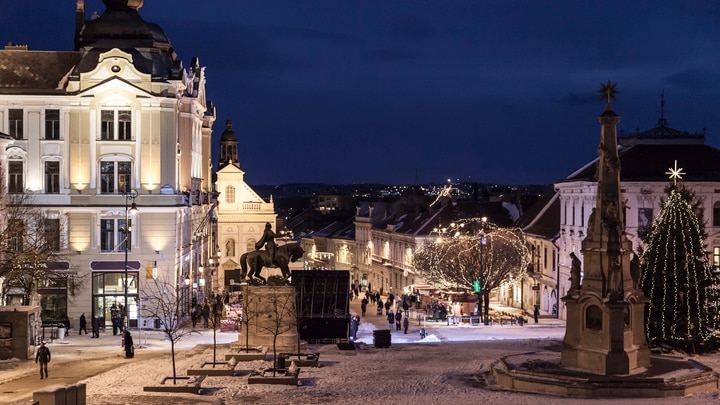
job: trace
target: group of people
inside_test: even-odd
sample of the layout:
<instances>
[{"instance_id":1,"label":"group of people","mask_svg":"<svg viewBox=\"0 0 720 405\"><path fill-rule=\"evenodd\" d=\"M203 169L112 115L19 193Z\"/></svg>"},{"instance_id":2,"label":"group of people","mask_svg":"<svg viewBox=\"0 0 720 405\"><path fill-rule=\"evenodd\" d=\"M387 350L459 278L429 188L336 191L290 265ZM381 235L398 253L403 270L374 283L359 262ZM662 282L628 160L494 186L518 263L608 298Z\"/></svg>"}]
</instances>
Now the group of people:
<instances>
[{"instance_id":1,"label":"group of people","mask_svg":"<svg viewBox=\"0 0 720 405\"><path fill-rule=\"evenodd\" d=\"M91 328L92 334L91 338L99 338L99 332L100 326L98 318L95 316L93 316L91 322ZM79 335L82 335L84 331L86 335L88 334L87 327L87 321L84 313L82 313L79 319Z\"/></svg>"},{"instance_id":2,"label":"group of people","mask_svg":"<svg viewBox=\"0 0 720 405\"><path fill-rule=\"evenodd\" d=\"M408 329L409 325L409 316L404 316L402 311L399 307L394 314L391 310L387 310L387 317L389 328L392 332L394 326L395 326L395 330L399 331L403 329L401 329L401 323L404 330L404 334L407 334Z\"/></svg>"},{"instance_id":3,"label":"group of people","mask_svg":"<svg viewBox=\"0 0 720 405\"><path fill-rule=\"evenodd\" d=\"M196 328L198 321L202 319L204 328L209 328L210 315L214 312L221 317L223 314L225 304L229 304L229 293L226 291L224 295L216 294L205 298L202 303L195 304L192 309L191 314L192 327Z\"/></svg>"}]
</instances>

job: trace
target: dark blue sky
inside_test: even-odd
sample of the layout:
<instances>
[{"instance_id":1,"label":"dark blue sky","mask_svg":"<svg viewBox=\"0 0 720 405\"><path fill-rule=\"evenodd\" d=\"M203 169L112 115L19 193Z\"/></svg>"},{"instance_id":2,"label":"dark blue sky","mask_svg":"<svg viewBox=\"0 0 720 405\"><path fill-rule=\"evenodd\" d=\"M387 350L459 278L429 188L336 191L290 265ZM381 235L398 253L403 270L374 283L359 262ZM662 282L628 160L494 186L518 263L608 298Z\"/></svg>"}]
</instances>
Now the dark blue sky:
<instances>
[{"instance_id":1,"label":"dark blue sky","mask_svg":"<svg viewBox=\"0 0 720 405\"><path fill-rule=\"evenodd\" d=\"M208 97L216 104L218 119L214 132L219 138L229 117L240 142L240 163L249 184L275 184L295 182L416 184L454 179L503 184L553 183L596 156L600 132L597 117L605 107L597 92L601 82L617 82L620 93L613 105L621 116L620 129L626 133L654 128L660 115L660 94L665 93L665 115L671 127L695 133L707 129L708 144L720 147L720 0L658 1L356 0L203 0L146 0L139 13L146 21L157 23L164 29L186 67L195 55L206 67ZM0 42L28 43L34 50L63 50L72 49L75 0L4 2L0 23ZM86 0L88 14L105 11L101 0Z\"/></svg>"}]
</instances>

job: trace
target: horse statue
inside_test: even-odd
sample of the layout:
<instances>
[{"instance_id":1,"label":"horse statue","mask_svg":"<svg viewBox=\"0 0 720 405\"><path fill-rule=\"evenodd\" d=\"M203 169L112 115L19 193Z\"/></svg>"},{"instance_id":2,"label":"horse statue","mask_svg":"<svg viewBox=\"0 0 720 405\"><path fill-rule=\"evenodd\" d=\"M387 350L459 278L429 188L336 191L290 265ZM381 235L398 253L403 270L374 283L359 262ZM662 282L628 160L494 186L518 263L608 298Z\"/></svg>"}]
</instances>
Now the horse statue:
<instances>
[{"instance_id":1,"label":"horse statue","mask_svg":"<svg viewBox=\"0 0 720 405\"><path fill-rule=\"evenodd\" d=\"M291 243L276 247L275 260L271 263L269 252L265 250L256 250L245 253L240 257L241 270L240 279L245 279L246 277L250 280L257 278L265 285L268 281L260 275L262 267L279 267L285 280L289 279L290 276L289 263L294 262L303 256L304 252L302 248L296 243Z\"/></svg>"}]
</instances>

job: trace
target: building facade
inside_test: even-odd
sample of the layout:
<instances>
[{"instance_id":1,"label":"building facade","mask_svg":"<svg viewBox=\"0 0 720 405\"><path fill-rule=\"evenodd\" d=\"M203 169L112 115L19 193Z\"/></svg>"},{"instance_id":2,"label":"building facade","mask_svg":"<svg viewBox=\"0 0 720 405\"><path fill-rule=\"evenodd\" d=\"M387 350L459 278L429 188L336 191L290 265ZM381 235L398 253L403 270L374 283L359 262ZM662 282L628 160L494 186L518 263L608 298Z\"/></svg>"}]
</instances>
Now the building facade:
<instances>
[{"instance_id":1,"label":"building facade","mask_svg":"<svg viewBox=\"0 0 720 405\"><path fill-rule=\"evenodd\" d=\"M209 242L211 223L207 218L214 201L211 179L211 139L216 110L206 98L204 69L195 58L185 69L161 27L144 21L137 11L143 2L106 2L107 10L98 17L86 20L83 0L77 2L75 50L69 51L31 51L27 46L9 47L0 52L0 131L13 137L5 152L3 165L8 193L24 193L32 196L32 205L58 223L57 250L70 279L82 280L75 289L71 282L58 290L34 292L46 319L68 317L75 322L82 313L98 317L102 325L110 325L111 312L118 309L129 316L130 327L152 327L155 320L145 319L142 309L144 286L161 280L178 289L184 313L201 285L198 267L216 252Z\"/></svg>"},{"instance_id":2,"label":"building facade","mask_svg":"<svg viewBox=\"0 0 720 405\"><path fill-rule=\"evenodd\" d=\"M220 138L220 152L219 169L216 173L216 189L218 193L217 226L217 262L219 266L216 272L218 279L218 285L230 292L238 289L234 285L240 283L240 259L242 255L256 249L255 245L262 237L266 223L270 223L273 231L276 235L276 243L280 244L282 237L278 233L276 223L277 216L272 198L267 202L260 197L244 180L245 172L241 170L238 160L238 141L230 120L227 120L225 129ZM273 274L280 274L279 270L275 269L266 270Z\"/></svg>"}]
</instances>

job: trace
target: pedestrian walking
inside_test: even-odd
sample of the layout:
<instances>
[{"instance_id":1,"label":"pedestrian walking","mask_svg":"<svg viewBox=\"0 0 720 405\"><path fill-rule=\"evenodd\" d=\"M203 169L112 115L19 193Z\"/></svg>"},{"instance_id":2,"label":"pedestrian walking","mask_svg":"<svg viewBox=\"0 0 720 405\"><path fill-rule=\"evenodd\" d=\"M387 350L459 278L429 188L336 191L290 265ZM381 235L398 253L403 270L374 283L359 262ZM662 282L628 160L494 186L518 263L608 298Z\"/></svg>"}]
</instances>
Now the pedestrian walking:
<instances>
[{"instance_id":1,"label":"pedestrian walking","mask_svg":"<svg viewBox=\"0 0 720 405\"><path fill-rule=\"evenodd\" d=\"M82 335L83 330L86 333L84 334L88 334L86 327L87 321L84 313L82 313L79 319L79 335Z\"/></svg>"},{"instance_id":2,"label":"pedestrian walking","mask_svg":"<svg viewBox=\"0 0 720 405\"><path fill-rule=\"evenodd\" d=\"M208 303L204 303L203 306L202 310L202 314L204 321L204 328L208 328L209 323L210 307Z\"/></svg>"},{"instance_id":3,"label":"pedestrian walking","mask_svg":"<svg viewBox=\"0 0 720 405\"><path fill-rule=\"evenodd\" d=\"M99 321L97 317L93 316L91 321L92 337L93 338L99 338Z\"/></svg>"},{"instance_id":4,"label":"pedestrian walking","mask_svg":"<svg viewBox=\"0 0 720 405\"><path fill-rule=\"evenodd\" d=\"M192 309L191 315L192 327L193 329L196 328L197 320L198 322L199 312L198 305L194 305Z\"/></svg>"},{"instance_id":5,"label":"pedestrian walking","mask_svg":"<svg viewBox=\"0 0 720 405\"><path fill-rule=\"evenodd\" d=\"M49 349L46 345L46 341L41 341L40 347L38 348L35 361L40 367L40 378L43 379L43 374L46 379L48 376L48 371L47 366L51 359L51 354Z\"/></svg>"},{"instance_id":6,"label":"pedestrian walking","mask_svg":"<svg viewBox=\"0 0 720 405\"><path fill-rule=\"evenodd\" d=\"M363 317L365 316L368 303L368 302L367 298L363 298L361 302L361 313Z\"/></svg>"},{"instance_id":7,"label":"pedestrian walking","mask_svg":"<svg viewBox=\"0 0 720 405\"><path fill-rule=\"evenodd\" d=\"M394 327L395 321L395 316L393 312L392 311L388 311L387 314L387 320L389 325L389 329L392 331Z\"/></svg>"},{"instance_id":8,"label":"pedestrian walking","mask_svg":"<svg viewBox=\"0 0 720 405\"><path fill-rule=\"evenodd\" d=\"M391 311L390 312L391 302L389 297L385 302L384 306L385 308L386 314L389 314Z\"/></svg>"},{"instance_id":9,"label":"pedestrian walking","mask_svg":"<svg viewBox=\"0 0 720 405\"><path fill-rule=\"evenodd\" d=\"M359 326L360 320L359 316L355 315L351 317L350 328L350 339L352 340L356 340L357 338L357 333Z\"/></svg>"},{"instance_id":10,"label":"pedestrian walking","mask_svg":"<svg viewBox=\"0 0 720 405\"><path fill-rule=\"evenodd\" d=\"M401 330L401 321L403 317L402 311L398 308L397 313L396 311L395 318L396 330L399 331Z\"/></svg>"},{"instance_id":11,"label":"pedestrian walking","mask_svg":"<svg viewBox=\"0 0 720 405\"><path fill-rule=\"evenodd\" d=\"M539 320L540 311L538 305L536 305L534 309L533 315L534 317L534 323L537 324Z\"/></svg>"},{"instance_id":12,"label":"pedestrian walking","mask_svg":"<svg viewBox=\"0 0 720 405\"><path fill-rule=\"evenodd\" d=\"M377 315L382 315L383 305L382 300L378 300L377 303Z\"/></svg>"},{"instance_id":13,"label":"pedestrian walking","mask_svg":"<svg viewBox=\"0 0 720 405\"><path fill-rule=\"evenodd\" d=\"M407 316L405 316L403 320L404 334L406 334L408 333L409 321L409 317Z\"/></svg>"},{"instance_id":14,"label":"pedestrian walking","mask_svg":"<svg viewBox=\"0 0 720 405\"><path fill-rule=\"evenodd\" d=\"M129 330L126 329L123 336L123 343L125 351L125 357L128 358L133 358L134 356L134 346L133 339Z\"/></svg>"}]
</instances>

